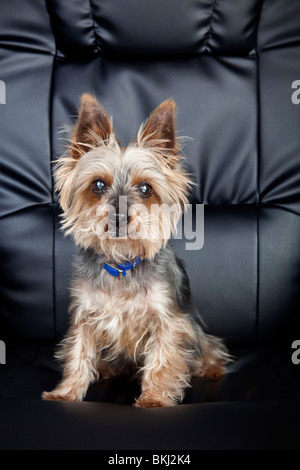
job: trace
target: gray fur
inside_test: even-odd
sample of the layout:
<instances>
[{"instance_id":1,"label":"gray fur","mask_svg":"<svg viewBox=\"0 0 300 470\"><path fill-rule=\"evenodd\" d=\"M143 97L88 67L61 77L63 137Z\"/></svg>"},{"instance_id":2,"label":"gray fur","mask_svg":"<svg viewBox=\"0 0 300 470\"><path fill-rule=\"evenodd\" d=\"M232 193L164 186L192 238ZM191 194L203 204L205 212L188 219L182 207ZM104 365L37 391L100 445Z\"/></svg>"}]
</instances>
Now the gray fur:
<instances>
[{"instance_id":1,"label":"gray fur","mask_svg":"<svg viewBox=\"0 0 300 470\"><path fill-rule=\"evenodd\" d=\"M151 279L155 278L158 283L168 280L170 290L174 292L174 298L182 314L188 314L196 323L200 324L200 317L193 304L192 299L189 280L183 262L177 257L169 244L168 244L155 255L154 259L145 259L141 261L135 269L127 271L125 279L119 281L124 283L133 282L138 285L138 289L147 291L147 285ZM92 249L88 250L80 249L77 253L74 262L74 277L85 278L93 282L95 288L108 289L113 288L114 277L109 274L104 268L104 263L108 263L115 267L114 261L98 255ZM136 260L131 260L132 263Z\"/></svg>"}]
</instances>

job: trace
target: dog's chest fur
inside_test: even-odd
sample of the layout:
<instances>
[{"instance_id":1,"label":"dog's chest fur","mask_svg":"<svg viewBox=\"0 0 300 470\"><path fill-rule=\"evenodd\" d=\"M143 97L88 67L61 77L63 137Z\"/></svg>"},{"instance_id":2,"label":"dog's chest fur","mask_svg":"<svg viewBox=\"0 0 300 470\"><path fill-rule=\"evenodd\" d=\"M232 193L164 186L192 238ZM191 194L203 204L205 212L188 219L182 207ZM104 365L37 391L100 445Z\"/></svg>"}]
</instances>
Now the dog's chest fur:
<instances>
[{"instance_id":1,"label":"dog's chest fur","mask_svg":"<svg viewBox=\"0 0 300 470\"><path fill-rule=\"evenodd\" d=\"M109 354L113 357L121 353L131 359L139 355L144 348L150 332L162 330L178 312L178 308L176 300L176 288L172 286L168 277L153 275L150 268L142 263L133 271L128 271L125 278L115 278L105 271L94 254L83 252L78 255L83 263L76 261L76 270L72 285L71 293L72 299L70 307L71 313L76 312L74 322L85 322L93 331L102 349L109 348ZM148 275L144 274L147 269Z\"/></svg>"}]
</instances>

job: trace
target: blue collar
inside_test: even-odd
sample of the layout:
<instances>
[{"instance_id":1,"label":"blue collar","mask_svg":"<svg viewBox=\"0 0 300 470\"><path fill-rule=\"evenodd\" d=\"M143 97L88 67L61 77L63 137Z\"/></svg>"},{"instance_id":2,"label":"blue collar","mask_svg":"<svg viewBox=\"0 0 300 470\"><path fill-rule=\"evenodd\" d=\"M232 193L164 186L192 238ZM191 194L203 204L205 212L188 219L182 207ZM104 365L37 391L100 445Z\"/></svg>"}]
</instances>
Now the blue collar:
<instances>
[{"instance_id":1,"label":"blue collar","mask_svg":"<svg viewBox=\"0 0 300 470\"><path fill-rule=\"evenodd\" d=\"M115 277L119 277L121 278L126 276L126 271L130 270L131 269L135 270L136 266L140 263L141 259L140 255L138 257L132 265L132 263L118 264L116 268L106 263L104 263L104 267L106 271L110 274Z\"/></svg>"}]
</instances>

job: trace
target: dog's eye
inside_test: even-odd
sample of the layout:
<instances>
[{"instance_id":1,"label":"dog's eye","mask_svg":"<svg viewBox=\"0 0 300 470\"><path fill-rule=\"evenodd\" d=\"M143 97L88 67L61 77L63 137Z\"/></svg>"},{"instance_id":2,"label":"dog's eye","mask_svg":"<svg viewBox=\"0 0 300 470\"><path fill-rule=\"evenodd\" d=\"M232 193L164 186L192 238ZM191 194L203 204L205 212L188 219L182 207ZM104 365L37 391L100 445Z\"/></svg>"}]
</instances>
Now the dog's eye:
<instances>
[{"instance_id":1,"label":"dog's eye","mask_svg":"<svg viewBox=\"0 0 300 470\"><path fill-rule=\"evenodd\" d=\"M98 180L93 181L91 185L91 189L94 193L99 194L106 188L106 184L100 179L96 179Z\"/></svg>"},{"instance_id":2,"label":"dog's eye","mask_svg":"<svg viewBox=\"0 0 300 470\"><path fill-rule=\"evenodd\" d=\"M148 197L149 196L153 193L153 189L152 188L149 184L145 183L142 183L138 188L140 192L144 197Z\"/></svg>"}]
</instances>

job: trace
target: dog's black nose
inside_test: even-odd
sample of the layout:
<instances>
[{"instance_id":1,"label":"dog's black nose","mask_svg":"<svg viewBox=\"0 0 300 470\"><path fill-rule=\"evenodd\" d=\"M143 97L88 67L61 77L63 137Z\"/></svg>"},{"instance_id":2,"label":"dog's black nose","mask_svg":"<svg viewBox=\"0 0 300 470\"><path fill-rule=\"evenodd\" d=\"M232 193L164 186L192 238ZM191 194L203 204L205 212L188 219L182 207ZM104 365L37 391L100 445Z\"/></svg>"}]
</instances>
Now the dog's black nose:
<instances>
[{"instance_id":1,"label":"dog's black nose","mask_svg":"<svg viewBox=\"0 0 300 470\"><path fill-rule=\"evenodd\" d=\"M127 225L130 221L131 217L126 213L120 213L110 212L108 215L108 219L111 224L116 224L116 226L122 226Z\"/></svg>"},{"instance_id":2,"label":"dog's black nose","mask_svg":"<svg viewBox=\"0 0 300 470\"><path fill-rule=\"evenodd\" d=\"M130 216L126 213L112 212L108 214L109 230L112 233L114 237L122 237L127 235L127 225L128 225L130 221Z\"/></svg>"}]
</instances>

